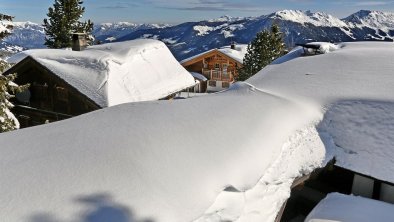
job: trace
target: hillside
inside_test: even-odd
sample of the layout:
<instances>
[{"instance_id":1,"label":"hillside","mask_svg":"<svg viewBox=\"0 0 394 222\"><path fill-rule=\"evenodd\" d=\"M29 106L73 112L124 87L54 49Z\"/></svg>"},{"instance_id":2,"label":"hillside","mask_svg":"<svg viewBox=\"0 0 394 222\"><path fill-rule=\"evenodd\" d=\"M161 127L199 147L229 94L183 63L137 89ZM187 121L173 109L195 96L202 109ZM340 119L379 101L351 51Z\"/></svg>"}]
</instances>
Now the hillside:
<instances>
[{"instance_id":1,"label":"hillside","mask_svg":"<svg viewBox=\"0 0 394 222\"><path fill-rule=\"evenodd\" d=\"M303 43L313 41L326 41L337 42L360 41L392 41L394 37L394 14L376 11L363 10L355 13L343 19L339 19L329 14L321 12L302 11L294 10L283 10L271 14L258 17L236 18L225 16L219 18L196 22L188 22L173 26L153 24L136 24L127 22L113 23L105 23L95 26L93 33L98 41L104 42L123 41L141 38L159 39L167 44L178 60L184 59L210 49L228 45L233 41L240 43L249 43L255 36L257 32L263 29L269 28L273 22L280 25L287 45L293 46L297 43ZM15 45L19 45L25 48L39 48L43 47L44 35L41 26L36 24L27 22L28 23L16 23L16 27L14 31L14 35L5 40L8 44Z\"/></svg>"}]
</instances>

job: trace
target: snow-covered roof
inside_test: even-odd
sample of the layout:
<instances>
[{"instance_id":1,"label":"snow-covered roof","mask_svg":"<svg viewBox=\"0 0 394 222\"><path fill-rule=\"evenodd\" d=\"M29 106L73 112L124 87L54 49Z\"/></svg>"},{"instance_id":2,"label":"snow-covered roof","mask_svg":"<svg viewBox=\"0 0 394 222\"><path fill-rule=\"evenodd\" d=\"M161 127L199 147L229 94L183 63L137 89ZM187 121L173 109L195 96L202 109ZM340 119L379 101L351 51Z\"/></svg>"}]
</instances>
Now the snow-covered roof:
<instances>
[{"instance_id":1,"label":"snow-covered roof","mask_svg":"<svg viewBox=\"0 0 394 222\"><path fill-rule=\"evenodd\" d=\"M206 81L208 80L205 76L199 73L195 72L190 72L191 75L195 78L199 80Z\"/></svg>"},{"instance_id":2,"label":"snow-covered roof","mask_svg":"<svg viewBox=\"0 0 394 222\"><path fill-rule=\"evenodd\" d=\"M123 103L161 99L173 93L188 87L194 84L194 80L190 74L178 63L164 43L154 40L145 40L137 40L92 46L83 51L75 51L59 49L38 49L25 51L9 59L9 62L16 63L29 56L47 68L98 104L102 107L112 106Z\"/></svg>"},{"instance_id":3,"label":"snow-covered roof","mask_svg":"<svg viewBox=\"0 0 394 222\"><path fill-rule=\"evenodd\" d=\"M243 59L245 56L247 52L247 44L237 44L236 46L235 44L235 49L231 49L231 46L225 46L220 48L214 49L212 49L196 55L183 60L180 63L182 64L192 60L206 54L208 54L217 50L218 51L235 60L240 63L243 63Z\"/></svg>"},{"instance_id":4,"label":"snow-covered roof","mask_svg":"<svg viewBox=\"0 0 394 222\"><path fill-rule=\"evenodd\" d=\"M223 203L229 203L241 213L244 207L253 209L266 202L253 198L247 203L242 201L244 197L243 191L250 190L253 197L253 192L268 196L270 205L280 206L284 200L279 199L266 188L274 188L285 196L293 178L300 175L299 168L304 164L306 171L318 166L325 149L301 150L301 144L313 144L317 140L302 141L303 135L310 135L316 139L319 137L311 131L299 132L299 136L292 139L299 142L299 146L284 145L309 118L307 112L292 102L260 91L246 84L236 84L228 92L185 100L161 101L125 104L104 109L68 120L22 130L0 135L0 164L3 168L0 172L0 199L0 217L5 221L13 222L41 216L53 217L66 221L86 222L89 215L99 214L100 210L106 208L123 214L132 211L136 221L147 219L155 221L191 221L198 218L212 217L233 218L237 215L224 212L204 212L216 201L219 208ZM271 219L275 217L276 207L263 210ZM280 160L289 163L292 169L274 164ZM294 155L282 154L282 149L299 151ZM239 191L223 191L228 185ZM117 221L115 215L108 215L110 221ZM246 211L244 217L249 217L254 213ZM309 159L298 159L307 153ZM106 196L105 200L97 199Z\"/></svg>"},{"instance_id":5,"label":"snow-covered roof","mask_svg":"<svg viewBox=\"0 0 394 222\"><path fill-rule=\"evenodd\" d=\"M0 187L0 218L9 222L39 219L83 222L102 216L111 221L123 220L184 221L274 221L282 205L290 195L290 189L294 179L324 165L335 156L338 165L358 172L388 181L394 181L393 174L394 96L393 92L394 84L394 44L364 42L339 44L336 50L321 55L302 57L302 48L298 48L268 66L246 82L233 84L228 91L185 100L163 101L124 104L104 109L64 121L26 129L0 135L0 179L2 183Z\"/></svg>"},{"instance_id":6,"label":"snow-covered roof","mask_svg":"<svg viewBox=\"0 0 394 222\"><path fill-rule=\"evenodd\" d=\"M389 182L394 182L394 165L392 161L394 157L394 144L392 139L394 120L394 96L393 92L394 82L394 44L386 42L355 42L353 43L345 43L337 45L337 50L326 54L306 57L300 57L302 49L299 48L278 60L247 81L256 87L279 96L294 100L307 100L319 105L323 111L322 120L318 127L321 135L326 137L326 146L331 147L336 156L337 164L348 169Z\"/></svg>"},{"instance_id":7,"label":"snow-covered roof","mask_svg":"<svg viewBox=\"0 0 394 222\"><path fill-rule=\"evenodd\" d=\"M305 220L305 222L332 222L336 221L351 222L372 222L370 221L389 222L394 221L394 205L379 201L365 198L357 196L350 196L338 193L331 193L316 206L308 216Z\"/></svg>"}]
</instances>

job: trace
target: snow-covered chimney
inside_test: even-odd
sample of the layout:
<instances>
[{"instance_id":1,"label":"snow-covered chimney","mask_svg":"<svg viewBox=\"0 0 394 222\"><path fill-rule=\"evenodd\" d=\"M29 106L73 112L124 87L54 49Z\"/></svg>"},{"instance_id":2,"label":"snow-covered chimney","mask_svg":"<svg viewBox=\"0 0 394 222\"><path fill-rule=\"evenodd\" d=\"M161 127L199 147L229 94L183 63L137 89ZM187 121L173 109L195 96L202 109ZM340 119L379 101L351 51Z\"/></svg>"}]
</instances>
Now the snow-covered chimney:
<instances>
[{"instance_id":1,"label":"snow-covered chimney","mask_svg":"<svg viewBox=\"0 0 394 222\"><path fill-rule=\"evenodd\" d=\"M233 42L235 41L231 42L231 49L235 50L235 42Z\"/></svg>"},{"instance_id":2,"label":"snow-covered chimney","mask_svg":"<svg viewBox=\"0 0 394 222\"><path fill-rule=\"evenodd\" d=\"M83 51L87 46L87 37L85 33L73 33L72 36L72 50L75 51Z\"/></svg>"}]
</instances>

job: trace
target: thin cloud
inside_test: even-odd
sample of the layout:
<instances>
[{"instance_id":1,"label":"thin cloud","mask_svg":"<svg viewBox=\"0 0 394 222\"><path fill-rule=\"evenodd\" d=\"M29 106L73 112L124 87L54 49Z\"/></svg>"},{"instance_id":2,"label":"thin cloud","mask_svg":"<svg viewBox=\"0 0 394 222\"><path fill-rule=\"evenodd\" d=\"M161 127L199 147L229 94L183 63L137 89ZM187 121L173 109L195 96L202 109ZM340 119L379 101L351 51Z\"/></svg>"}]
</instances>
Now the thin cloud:
<instances>
[{"instance_id":1,"label":"thin cloud","mask_svg":"<svg viewBox=\"0 0 394 222\"><path fill-rule=\"evenodd\" d=\"M391 4L394 2L392 1L387 2L381 1L369 1L365 2L358 2L354 4L357 6L379 6Z\"/></svg>"},{"instance_id":2,"label":"thin cloud","mask_svg":"<svg viewBox=\"0 0 394 222\"><path fill-rule=\"evenodd\" d=\"M118 2L112 5L108 5L98 7L100 8L105 9L125 9L133 7L138 7L138 5L133 3L126 3L122 2Z\"/></svg>"},{"instance_id":3,"label":"thin cloud","mask_svg":"<svg viewBox=\"0 0 394 222\"><path fill-rule=\"evenodd\" d=\"M168 6L168 5L160 7L159 5L159 8L163 8L168 9L186 11L235 11L233 10L242 11L259 11L266 10L266 8L262 8L262 7L257 5L244 3L232 3L223 1L213 0L197 0L199 1L190 2L187 4L183 4L183 6L173 5L175 6Z\"/></svg>"},{"instance_id":4,"label":"thin cloud","mask_svg":"<svg viewBox=\"0 0 394 222\"><path fill-rule=\"evenodd\" d=\"M203 7L190 7L178 8L172 7L174 8L168 7L166 8L169 9L180 10L185 11L229 11L229 9L218 7L212 6L214 7L204 6L206 7L201 6Z\"/></svg>"}]
</instances>

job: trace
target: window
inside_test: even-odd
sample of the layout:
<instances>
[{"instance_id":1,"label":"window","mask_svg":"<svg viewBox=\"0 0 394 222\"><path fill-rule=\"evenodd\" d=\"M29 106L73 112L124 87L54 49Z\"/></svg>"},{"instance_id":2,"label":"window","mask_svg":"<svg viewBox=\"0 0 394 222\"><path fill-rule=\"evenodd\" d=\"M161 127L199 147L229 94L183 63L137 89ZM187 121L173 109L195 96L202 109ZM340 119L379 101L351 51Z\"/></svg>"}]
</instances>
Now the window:
<instances>
[{"instance_id":1,"label":"window","mask_svg":"<svg viewBox=\"0 0 394 222\"><path fill-rule=\"evenodd\" d=\"M47 100L48 98L48 85L46 83L42 84L33 83L33 85L31 87L32 93L32 97L36 100Z\"/></svg>"},{"instance_id":2,"label":"window","mask_svg":"<svg viewBox=\"0 0 394 222\"><path fill-rule=\"evenodd\" d=\"M20 115L19 114L18 119L20 123L20 127L23 128L29 127L31 125L30 122L30 117L25 115Z\"/></svg>"},{"instance_id":3,"label":"window","mask_svg":"<svg viewBox=\"0 0 394 222\"><path fill-rule=\"evenodd\" d=\"M209 86L212 87L216 87L216 81L209 80L208 83Z\"/></svg>"},{"instance_id":4,"label":"window","mask_svg":"<svg viewBox=\"0 0 394 222\"><path fill-rule=\"evenodd\" d=\"M58 87L58 86L54 89L56 89L56 96L59 101L67 102L68 100L68 90L62 87Z\"/></svg>"},{"instance_id":5,"label":"window","mask_svg":"<svg viewBox=\"0 0 394 222\"><path fill-rule=\"evenodd\" d=\"M222 82L222 88L229 88L230 85L229 82Z\"/></svg>"},{"instance_id":6,"label":"window","mask_svg":"<svg viewBox=\"0 0 394 222\"><path fill-rule=\"evenodd\" d=\"M222 64L222 70L224 75L227 75L228 64Z\"/></svg>"},{"instance_id":7,"label":"window","mask_svg":"<svg viewBox=\"0 0 394 222\"><path fill-rule=\"evenodd\" d=\"M373 193L374 181L373 179L360 175L356 174L354 176L352 189L352 193L355 195L364 196L362 197L372 198Z\"/></svg>"},{"instance_id":8,"label":"window","mask_svg":"<svg viewBox=\"0 0 394 222\"><path fill-rule=\"evenodd\" d=\"M220 68L220 64L219 63L215 63L215 69L219 70Z\"/></svg>"},{"instance_id":9,"label":"window","mask_svg":"<svg viewBox=\"0 0 394 222\"><path fill-rule=\"evenodd\" d=\"M380 200L390 203L394 203L394 186L390 185L386 183L381 183L380 198Z\"/></svg>"}]
</instances>

